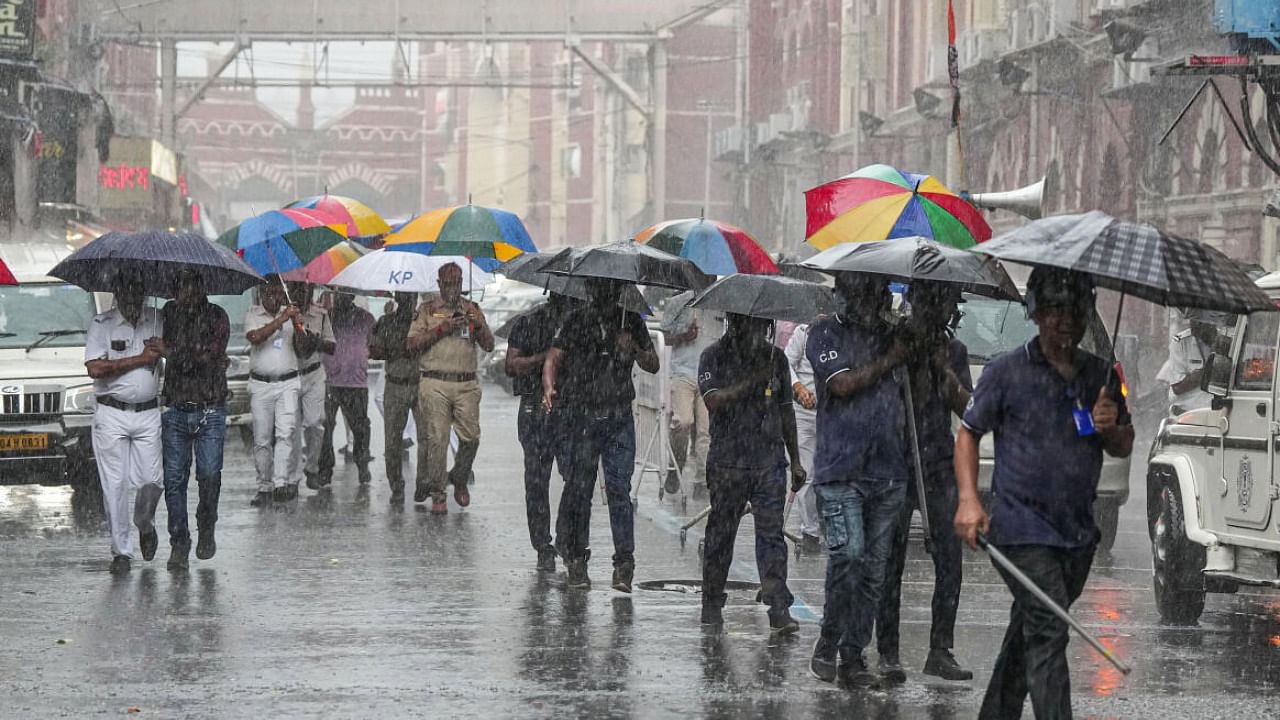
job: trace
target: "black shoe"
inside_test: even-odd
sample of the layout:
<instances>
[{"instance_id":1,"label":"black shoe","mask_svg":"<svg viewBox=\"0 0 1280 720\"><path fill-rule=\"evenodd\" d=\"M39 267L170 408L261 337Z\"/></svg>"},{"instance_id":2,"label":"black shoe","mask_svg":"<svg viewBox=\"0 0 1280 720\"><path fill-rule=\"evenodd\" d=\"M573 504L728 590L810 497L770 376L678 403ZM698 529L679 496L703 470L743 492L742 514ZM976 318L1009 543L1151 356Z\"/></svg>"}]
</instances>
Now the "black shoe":
<instances>
[{"instance_id":1,"label":"black shoe","mask_svg":"<svg viewBox=\"0 0 1280 720\"><path fill-rule=\"evenodd\" d=\"M289 500L289 495L288 486L282 486L280 487L276 487L272 492L272 499L276 502L285 502Z\"/></svg>"},{"instance_id":2,"label":"black shoe","mask_svg":"<svg viewBox=\"0 0 1280 720\"><path fill-rule=\"evenodd\" d=\"M769 619L770 631L772 635L783 636L792 634L799 631L799 623L790 615L789 610L784 608L779 612L770 611L768 614Z\"/></svg>"},{"instance_id":3,"label":"black shoe","mask_svg":"<svg viewBox=\"0 0 1280 720\"><path fill-rule=\"evenodd\" d=\"M589 589L591 584L587 569L587 560L583 558L568 561L568 571L567 587L573 589Z\"/></svg>"},{"instance_id":4,"label":"black shoe","mask_svg":"<svg viewBox=\"0 0 1280 720\"><path fill-rule=\"evenodd\" d=\"M251 507L260 507L270 505L274 498L273 492L269 491L259 491L250 502Z\"/></svg>"},{"instance_id":5,"label":"black shoe","mask_svg":"<svg viewBox=\"0 0 1280 720\"><path fill-rule=\"evenodd\" d=\"M719 626L723 625L723 619L722 610L719 606L708 604L703 604L701 611L700 624L704 626Z\"/></svg>"},{"instance_id":6,"label":"black shoe","mask_svg":"<svg viewBox=\"0 0 1280 720\"><path fill-rule=\"evenodd\" d=\"M332 484L332 476L327 473L320 473L317 478L317 483L320 489L322 489ZM294 486L295 494L296 496L296 486Z\"/></svg>"},{"instance_id":7,"label":"black shoe","mask_svg":"<svg viewBox=\"0 0 1280 720\"><path fill-rule=\"evenodd\" d=\"M400 488L393 488L391 493L390 502L393 505L403 505L405 500L405 494L404 490L401 486Z\"/></svg>"},{"instance_id":8,"label":"black shoe","mask_svg":"<svg viewBox=\"0 0 1280 720\"><path fill-rule=\"evenodd\" d=\"M669 470L664 483L664 490L665 494L672 495L678 493L680 489L680 482L678 474L675 470Z\"/></svg>"},{"instance_id":9,"label":"black shoe","mask_svg":"<svg viewBox=\"0 0 1280 720\"><path fill-rule=\"evenodd\" d=\"M882 685L880 676L869 669L861 653L855 655L842 652L837 673L839 682L845 686L857 688L879 689Z\"/></svg>"},{"instance_id":10,"label":"black shoe","mask_svg":"<svg viewBox=\"0 0 1280 720\"><path fill-rule=\"evenodd\" d=\"M372 479L370 471L367 466L359 468L358 473L358 481L360 485L366 485L370 484Z\"/></svg>"},{"instance_id":11,"label":"black shoe","mask_svg":"<svg viewBox=\"0 0 1280 720\"><path fill-rule=\"evenodd\" d=\"M213 558L216 552L216 543L214 529L211 525L208 529L200 528L198 538L196 549L196 557L201 560L207 560Z\"/></svg>"},{"instance_id":12,"label":"black shoe","mask_svg":"<svg viewBox=\"0 0 1280 720\"><path fill-rule=\"evenodd\" d=\"M802 535L801 548L802 552L808 554L818 554L823 548L822 543L818 536L805 533Z\"/></svg>"},{"instance_id":13,"label":"black shoe","mask_svg":"<svg viewBox=\"0 0 1280 720\"><path fill-rule=\"evenodd\" d=\"M190 543L171 544L171 553L167 563L167 569L173 571L184 571L188 570L189 566L188 558L190 550Z\"/></svg>"},{"instance_id":14,"label":"black shoe","mask_svg":"<svg viewBox=\"0 0 1280 720\"><path fill-rule=\"evenodd\" d=\"M420 486L415 488L414 497L414 503L424 503L432 497L430 491Z\"/></svg>"},{"instance_id":15,"label":"black shoe","mask_svg":"<svg viewBox=\"0 0 1280 720\"><path fill-rule=\"evenodd\" d=\"M402 442L402 448L407 451L409 449L415 446L415 441L412 439L404 439Z\"/></svg>"},{"instance_id":16,"label":"black shoe","mask_svg":"<svg viewBox=\"0 0 1280 720\"><path fill-rule=\"evenodd\" d=\"M291 484L286 486L285 487L287 500L296 500L299 495L299 489L297 484ZM324 485L328 484L327 480Z\"/></svg>"},{"instance_id":17,"label":"black shoe","mask_svg":"<svg viewBox=\"0 0 1280 720\"><path fill-rule=\"evenodd\" d=\"M154 557L158 548L159 540L157 532L154 529L140 536L140 547L142 556L145 561L151 561Z\"/></svg>"},{"instance_id":18,"label":"black shoe","mask_svg":"<svg viewBox=\"0 0 1280 720\"><path fill-rule=\"evenodd\" d=\"M552 546L548 545L538 549L537 570L544 573L554 573L556 570L556 552Z\"/></svg>"},{"instance_id":19,"label":"black shoe","mask_svg":"<svg viewBox=\"0 0 1280 720\"><path fill-rule=\"evenodd\" d=\"M318 490L322 487L319 476L313 473L305 472L305 483L308 488L312 490Z\"/></svg>"},{"instance_id":20,"label":"black shoe","mask_svg":"<svg viewBox=\"0 0 1280 720\"><path fill-rule=\"evenodd\" d=\"M130 573L130 557L122 555L115 555L112 560L109 571L114 575L123 575Z\"/></svg>"},{"instance_id":21,"label":"black shoe","mask_svg":"<svg viewBox=\"0 0 1280 720\"><path fill-rule=\"evenodd\" d=\"M835 645L819 637L815 643L809 666L810 672L812 676L824 682L830 683L835 681L838 673L837 658L837 649Z\"/></svg>"},{"instance_id":22,"label":"black shoe","mask_svg":"<svg viewBox=\"0 0 1280 720\"><path fill-rule=\"evenodd\" d=\"M614 567L613 577L611 587L615 590L626 593L632 593L632 584L634 573L634 562L625 562Z\"/></svg>"},{"instance_id":23,"label":"black shoe","mask_svg":"<svg viewBox=\"0 0 1280 720\"><path fill-rule=\"evenodd\" d=\"M930 650L923 671L926 674L954 681L964 681L973 679L973 673L961 667L948 649L936 648Z\"/></svg>"},{"instance_id":24,"label":"black shoe","mask_svg":"<svg viewBox=\"0 0 1280 720\"><path fill-rule=\"evenodd\" d=\"M894 685L899 685L905 683L907 678L904 668L902 666L896 653L887 653L880 656L878 663L878 669L879 673L887 684Z\"/></svg>"}]
</instances>

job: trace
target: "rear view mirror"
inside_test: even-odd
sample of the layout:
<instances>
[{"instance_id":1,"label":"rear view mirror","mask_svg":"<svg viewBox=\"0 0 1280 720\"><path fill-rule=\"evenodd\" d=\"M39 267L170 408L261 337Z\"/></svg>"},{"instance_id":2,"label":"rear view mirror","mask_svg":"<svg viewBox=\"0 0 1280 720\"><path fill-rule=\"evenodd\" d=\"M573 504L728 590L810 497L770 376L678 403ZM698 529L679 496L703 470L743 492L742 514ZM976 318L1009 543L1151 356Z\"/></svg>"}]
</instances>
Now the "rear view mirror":
<instances>
[{"instance_id":1,"label":"rear view mirror","mask_svg":"<svg viewBox=\"0 0 1280 720\"><path fill-rule=\"evenodd\" d=\"M1201 378L1200 389L1217 398L1227 397L1232 370L1231 365L1231 358L1227 355L1214 352L1210 354L1203 367Z\"/></svg>"}]
</instances>

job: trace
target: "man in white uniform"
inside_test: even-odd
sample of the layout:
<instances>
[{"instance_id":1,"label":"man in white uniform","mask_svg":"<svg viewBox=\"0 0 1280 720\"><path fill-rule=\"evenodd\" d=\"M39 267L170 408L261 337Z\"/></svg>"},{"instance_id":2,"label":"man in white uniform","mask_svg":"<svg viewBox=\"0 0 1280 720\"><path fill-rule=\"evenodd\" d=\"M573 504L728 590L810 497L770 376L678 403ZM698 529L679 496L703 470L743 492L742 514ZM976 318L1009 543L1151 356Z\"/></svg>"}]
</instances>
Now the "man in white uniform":
<instances>
[{"instance_id":1,"label":"man in white uniform","mask_svg":"<svg viewBox=\"0 0 1280 720\"><path fill-rule=\"evenodd\" d=\"M791 372L793 395L795 399L794 410L801 463L808 479L795 496L795 501L799 507L800 527L805 550L815 552L819 550L819 517L815 495L812 491L813 463L816 444L816 398L813 371L806 354L809 331L809 324L803 324L795 327L787 342L785 352Z\"/></svg>"},{"instance_id":2,"label":"man in white uniform","mask_svg":"<svg viewBox=\"0 0 1280 720\"><path fill-rule=\"evenodd\" d=\"M1169 385L1169 400L1173 413L1209 407L1212 396L1200 389L1202 372L1207 358L1211 352L1218 328L1230 322L1230 316L1226 314L1194 311L1186 315L1191 326L1170 336L1169 357L1157 374L1157 379Z\"/></svg>"},{"instance_id":3,"label":"man in white uniform","mask_svg":"<svg viewBox=\"0 0 1280 720\"><path fill-rule=\"evenodd\" d=\"M692 291L686 291L672 297L667 303L661 328L671 352L670 373L670 399L672 412L670 443L680 475L674 470L669 471L664 489L669 495L680 491L679 477L689 477L696 487L705 490L705 469L707 453L710 445L709 415L697 385L698 365L704 350L718 341L724 333L724 319L722 315L686 307L695 295Z\"/></svg>"},{"instance_id":4,"label":"man in white uniform","mask_svg":"<svg viewBox=\"0 0 1280 720\"><path fill-rule=\"evenodd\" d=\"M114 283L115 308L95 316L86 333L85 362L88 374L94 381L96 404L92 429L93 447L103 493L105 512L111 536L112 574L128 573L132 554L129 525L130 493L134 491L133 523L138 527L143 560L152 561L159 543L153 520L163 492L161 416L158 404L159 378L158 364L164 353L161 322L155 308L143 308L144 284L140 274L120 274Z\"/></svg>"},{"instance_id":5,"label":"man in white uniform","mask_svg":"<svg viewBox=\"0 0 1280 720\"><path fill-rule=\"evenodd\" d=\"M249 388L254 440L254 458L258 492L250 504L258 508L274 500L286 501L296 497L297 487L294 481L294 448L299 409L300 386L295 338L302 335L299 308L286 303L284 288L278 275L269 275L259 291L260 304L252 305L245 317L246 338L250 345L250 375Z\"/></svg>"},{"instance_id":6,"label":"man in white uniform","mask_svg":"<svg viewBox=\"0 0 1280 720\"><path fill-rule=\"evenodd\" d=\"M289 493L295 495L298 483L305 477L308 489L318 489L324 485L319 475L319 462L324 434L327 375L320 355L332 355L335 347L335 338L327 310L318 303L313 302L313 286L303 282L290 282L289 297L298 306L305 333L296 340L300 386L298 419L293 444L294 457L291 461L294 468Z\"/></svg>"}]
</instances>

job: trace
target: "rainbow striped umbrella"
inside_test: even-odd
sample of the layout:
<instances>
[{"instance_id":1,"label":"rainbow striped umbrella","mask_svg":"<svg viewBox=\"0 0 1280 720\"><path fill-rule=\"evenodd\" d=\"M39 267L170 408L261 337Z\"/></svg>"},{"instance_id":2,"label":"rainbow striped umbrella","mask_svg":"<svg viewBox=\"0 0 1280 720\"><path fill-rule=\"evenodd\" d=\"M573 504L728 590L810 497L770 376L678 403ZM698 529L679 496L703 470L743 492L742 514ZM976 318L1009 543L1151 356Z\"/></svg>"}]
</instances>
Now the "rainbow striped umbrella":
<instances>
[{"instance_id":1,"label":"rainbow striped umbrella","mask_svg":"<svg viewBox=\"0 0 1280 720\"><path fill-rule=\"evenodd\" d=\"M909 173L881 163L862 168L851 174L806 191L807 221L806 242L821 251L840 243L876 241L904 237L921 236L958 248L967 248L991 238L991 229L979 211L932 176Z\"/></svg>"},{"instance_id":2,"label":"rainbow striped umbrella","mask_svg":"<svg viewBox=\"0 0 1280 720\"><path fill-rule=\"evenodd\" d=\"M464 206L450 207L431 211L411 220L384 239L384 248L393 251L407 251L433 255L466 256L486 272L492 272L498 265L525 252L536 252L537 249L523 224L515 214L502 210L469 204Z\"/></svg>"},{"instance_id":3,"label":"rainbow striped umbrella","mask_svg":"<svg viewBox=\"0 0 1280 720\"><path fill-rule=\"evenodd\" d=\"M643 230L634 237L637 242L689 259L705 274L723 276L737 273L756 274L775 274L779 272L777 265L759 243L744 230L729 224L703 218L689 218L662 222Z\"/></svg>"},{"instance_id":4,"label":"rainbow striped umbrella","mask_svg":"<svg viewBox=\"0 0 1280 720\"><path fill-rule=\"evenodd\" d=\"M345 241L344 235L338 230L306 214L289 210L272 210L253 217L232 228L219 237L217 242L237 252L249 266L261 274L286 273L302 268L331 248Z\"/></svg>"},{"instance_id":5,"label":"rainbow striped umbrella","mask_svg":"<svg viewBox=\"0 0 1280 720\"><path fill-rule=\"evenodd\" d=\"M360 201L346 197L325 194L302 199L289 204L285 208L298 208L314 211L326 220L326 224L341 224L345 226L345 235L350 238L365 238L379 236L389 233L391 229L387 222L374 210Z\"/></svg>"},{"instance_id":6,"label":"rainbow striped umbrella","mask_svg":"<svg viewBox=\"0 0 1280 720\"><path fill-rule=\"evenodd\" d=\"M283 274L284 280L305 282L313 284L329 284L333 278L371 250L356 242L349 239L326 250L303 267Z\"/></svg>"}]
</instances>

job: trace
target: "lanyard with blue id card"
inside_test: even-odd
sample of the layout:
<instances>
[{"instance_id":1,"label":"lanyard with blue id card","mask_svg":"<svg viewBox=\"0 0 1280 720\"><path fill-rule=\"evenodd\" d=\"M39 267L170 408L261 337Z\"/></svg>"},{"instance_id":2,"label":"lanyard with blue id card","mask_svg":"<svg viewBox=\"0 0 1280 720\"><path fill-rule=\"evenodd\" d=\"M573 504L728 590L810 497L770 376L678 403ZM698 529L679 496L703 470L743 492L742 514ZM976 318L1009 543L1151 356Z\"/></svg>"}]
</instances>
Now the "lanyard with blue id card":
<instances>
[{"instance_id":1,"label":"lanyard with blue id card","mask_svg":"<svg viewBox=\"0 0 1280 720\"><path fill-rule=\"evenodd\" d=\"M1072 413L1078 436L1083 437L1091 436L1096 434L1096 429L1093 422L1091 409L1084 407L1082 400L1078 397L1074 385L1068 385L1066 392L1067 397L1073 401L1074 405L1072 409Z\"/></svg>"}]
</instances>

